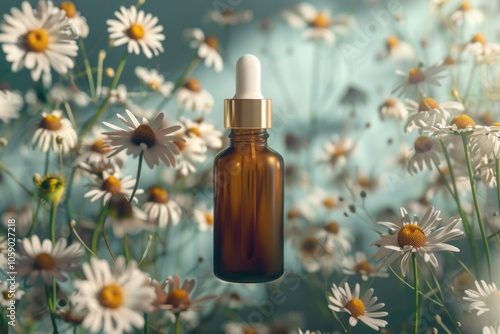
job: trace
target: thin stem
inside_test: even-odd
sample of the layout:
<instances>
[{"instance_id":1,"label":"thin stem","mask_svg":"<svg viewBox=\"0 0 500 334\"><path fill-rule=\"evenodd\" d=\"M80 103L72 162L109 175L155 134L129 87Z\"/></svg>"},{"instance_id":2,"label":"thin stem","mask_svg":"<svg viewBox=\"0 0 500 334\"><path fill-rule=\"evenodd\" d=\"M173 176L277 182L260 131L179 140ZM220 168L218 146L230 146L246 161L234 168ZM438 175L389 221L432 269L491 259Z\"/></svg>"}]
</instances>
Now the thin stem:
<instances>
[{"instance_id":1,"label":"thin stem","mask_svg":"<svg viewBox=\"0 0 500 334\"><path fill-rule=\"evenodd\" d=\"M144 334L148 334L148 315L146 314L144 314Z\"/></svg>"},{"instance_id":2,"label":"thin stem","mask_svg":"<svg viewBox=\"0 0 500 334\"><path fill-rule=\"evenodd\" d=\"M488 272L490 281L492 281L491 257L488 240L485 229L481 214L476 188L474 174L471 161L470 154L467 142L467 135L462 135L462 141L465 153L465 155L471 188L476 215L478 222L486 254L486 258L488 267Z\"/></svg>"},{"instance_id":3,"label":"thin stem","mask_svg":"<svg viewBox=\"0 0 500 334\"><path fill-rule=\"evenodd\" d=\"M105 205L102 209L99 215L98 220L92 235L91 244L91 249L94 254L98 254L98 241L99 231L103 229L106 216L107 216L107 206Z\"/></svg>"},{"instance_id":4,"label":"thin stem","mask_svg":"<svg viewBox=\"0 0 500 334\"><path fill-rule=\"evenodd\" d=\"M181 329L180 314L177 314L176 316L176 320L174 326L174 334L181 334Z\"/></svg>"},{"instance_id":5,"label":"thin stem","mask_svg":"<svg viewBox=\"0 0 500 334\"><path fill-rule=\"evenodd\" d=\"M129 263L130 259L130 254L128 244L128 238L127 234L124 234L123 238L124 254L126 261L126 263Z\"/></svg>"},{"instance_id":6,"label":"thin stem","mask_svg":"<svg viewBox=\"0 0 500 334\"><path fill-rule=\"evenodd\" d=\"M80 236L76 230L76 223L77 222L74 221L70 222L70 227L74 234L77 239L88 252L94 256L98 258L99 258L98 255L93 252L86 244Z\"/></svg>"},{"instance_id":7,"label":"thin stem","mask_svg":"<svg viewBox=\"0 0 500 334\"><path fill-rule=\"evenodd\" d=\"M352 330L352 327L349 323L349 325L345 332L346 334L350 334Z\"/></svg>"},{"instance_id":8,"label":"thin stem","mask_svg":"<svg viewBox=\"0 0 500 334\"><path fill-rule=\"evenodd\" d=\"M105 231L105 227L103 223L102 228L102 232L103 238L105 242L106 248L107 246L108 251L114 262L116 261L116 259L112 250L109 242Z\"/></svg>"},{"instance_id":9,"label":"thin stem","mask_svg":"<svg viewBox=\"0 0 500 334\"><path fill-rule=\"evenodd\" d=\"M56 234L56 223L57 207L57 203L53 202L51 203L50 212L50 237L53 245L55 244Z\"/></svg>"},{"instance_id":10,"label":"thin stem","mask_svg":"<svg viewBox=\"0 0 500 334\"><path fill-rule=\"evenodd\" d=\"M419 310L419 295L418 274L418 266L417 262L416 253L414 252L412 253L412 257L414 276L414 283L415 291L414 296L415 315L414 334L418 334L418 330Z\"/></svg>"},{"instance_id":11,"label":"thin stem","mask_svg":"<svg viewBox=\"0 0 500 334\"><path fill-rule=\"evenodd\" d=\"M474 63L472 68L471 71L469 79L465 92L463 100L465 102L467 102L474 78L475 73L477 68L478 67L476 63Z\"/></svg>"},{"instance_id":12,"label":"thin stem","mask_svg":"<svg viewBox=\"0 0 500 334\"><path fill-rule=\"evenodd\" d=\"M143 158L144 152L142 150L139 156L138 168L136 178L136 180L129 202L132 203L133 199L138 188L139 183L142 169Z\"/></svg>"},{"instance_id":13,"label":"thin stem","mask_svg":"<svg viewBox=\"0 0 500 334\"><path fill-rule=\"evenodd\" d=\"M46 290L47 305L48 305L51 321L53 328L53 332L54 334L58 334L57 321L55 315L55 305L53 301L51 290L50 286L46 286L45 290Z\"/></svg>"},{"instance_id":14,"label":"thin stem","mask_svg":"<svg viewBox=\"0 0 500 334\"><path fill-rule=\"evenodd\" d=\"M94 101L96 92L95 87L94 80L92 72L92 70L86 50L85 46L82 39L81 36L78 40L79 45L82 52L83 59L85 67L87 77L89 85L89 89L91 94L92 101L93 99Z\"/></svg>"},{"instance_id":15,"label":"thin stem","mask_svg":"<svg viewBox=\"0 0 500 334\"><path fill-rule=\"evenodd\" d=\"M38 216L40 208L41 205L39 200L38 200L36 205L35 212L32 219L32 223L28 233L28 237L31 237L36 229L36 227L38 220Z\"/></svg>"},{"instance_id":16,"label":"thin stem","mask_svg":"<svg viewBox=\"0 0 500 334\"><path fill-rule=\"evenodd\" d=\"M152 244L153 236L150 234L148 237L148 242L146 246L145 250L139 262L138 261L138 266L143 262L147 255L149 251Z\"/></svg>"}]
</instances>

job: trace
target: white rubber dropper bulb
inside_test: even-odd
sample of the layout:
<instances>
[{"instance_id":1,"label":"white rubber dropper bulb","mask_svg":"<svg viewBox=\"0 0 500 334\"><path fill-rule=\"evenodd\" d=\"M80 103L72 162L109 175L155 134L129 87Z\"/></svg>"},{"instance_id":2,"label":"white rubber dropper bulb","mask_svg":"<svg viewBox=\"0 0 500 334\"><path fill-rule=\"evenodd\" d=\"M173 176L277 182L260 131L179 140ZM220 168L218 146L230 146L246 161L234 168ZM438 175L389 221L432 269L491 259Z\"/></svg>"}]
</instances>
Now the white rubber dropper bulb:
<instances>
[{"instance_id":1,"label":"white rubber dropper bulb","mask_svg":"<svg viewBox=\"0 0 500 334\"><path fill-rule=\"evenodd\" d=\"M236 66L236 92L233 99L262 99L264 98L261 92L261 68L259 59L255 56L250 54L246 54L238 59Z\"/></svg>"}]
</instances>

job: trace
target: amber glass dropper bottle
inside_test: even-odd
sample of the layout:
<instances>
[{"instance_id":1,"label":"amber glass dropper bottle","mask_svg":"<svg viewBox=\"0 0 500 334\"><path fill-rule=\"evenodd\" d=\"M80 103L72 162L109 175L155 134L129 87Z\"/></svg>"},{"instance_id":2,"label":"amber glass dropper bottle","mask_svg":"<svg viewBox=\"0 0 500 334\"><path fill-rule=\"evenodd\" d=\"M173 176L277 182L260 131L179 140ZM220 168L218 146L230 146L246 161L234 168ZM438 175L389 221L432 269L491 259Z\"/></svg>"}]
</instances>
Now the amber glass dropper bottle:
<instances>
[{"instance_id":1,"label":"amber glass dropper bottle","mask_svg":"<svg viewBox=\"0 0 500 334\"><path fill-rule=\"evenodd\" d=\"M236 64L236 93L233 99L225 99L224 112L225 127L231 129L229 137L232 144L216 156L214 164L214 275L223 280L242 283L251 282L265 282L279 278L283 273L283 194L284 164L283 159L279 154L268 147L267 142L268 135L266 129L271 128L272 103L270 99L264 99L260 91L260 62L254 55L243 55Z\"/></svg>"}]
</instances>

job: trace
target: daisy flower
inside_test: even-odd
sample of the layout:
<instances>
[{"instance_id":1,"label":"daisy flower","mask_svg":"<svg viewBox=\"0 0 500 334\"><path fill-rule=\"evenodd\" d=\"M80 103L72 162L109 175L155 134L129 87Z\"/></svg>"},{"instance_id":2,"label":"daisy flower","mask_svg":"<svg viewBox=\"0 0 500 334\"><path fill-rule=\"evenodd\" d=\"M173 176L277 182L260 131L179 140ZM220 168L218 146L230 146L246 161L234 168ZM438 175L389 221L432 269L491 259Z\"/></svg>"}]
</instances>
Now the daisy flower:
<instances>
[{"instance_id":1,"label":"daisy flower","mask_svg":"<svg viewBox=\"0 0 500 334\"><path fill-rule=\"evenodd\" d=\"M9 91L0 90L0 104L2 107L0 111L0 120L7 124L13 119L17 119L19 117L19 113L23 106L23 98L17 93Z\"/></svg>"},{"instance_id":2,"label":"daisy flower","mask_svg":"<svg viewBox=\"0 0 500 334\"><path fill-rule=\"evenodd\" d=\"M400 100L393 98L387 98L383 104L379 108L379 114L382 120L389 118L393 118L401 120L405 119L408 115L408 111L405 106Z\"/></svg>"},{"instance_id":3,"label":"daisy flower","mask_svg":"<svg viewBox=\"0 0 500 334\"><path fill-rule=\"evenodd\" d=\"M399 61L410 60L415 58L415 52L411 44L405 41L399 39L398 37L391 35L386 39L385 44L385 48L386 56L393 59L395 61Z\"/></svg>"},{"instance_id":4,"label":"daisy flower","mask_svg":"<svg viewBox=\"0 0 500 334\"><path fill-rule=\"evenodd\" d=\"M162 227L166 227L170 220L175 226L179 223L181 215L181 209L178 204L169 197L167 190L159 186L151 186L147 193L148 197L146 202L140 207L148 216L149 220L157 222L158 226Z\"/></svg>"},{"instance_id":5,"label":"daisy flower","mask_svg":"<svg viewBox=\"0 0 500 334\"><path fill-rule=\"evenodd\" d=\"M20 247L22 254L18 259L17 270L19 276L29 276L28 283L32 284L40 277L44 280L46 284L51 284L53 276L65 282L66 278L61 271L68 271L77 269L79 262L84 254L84 250L80 243L77 242L67 247L67 239L61 238L53 245L50 239L46 239L41 242L38 236L35 235L30 238L23 239L20 243Z\"/></svg>"},{"instance_id":6,"label":"daisy flower","mask_svg":"<svg viewBox=\"0 0 500 334\"><path fill-rule=\"evenodd\" d=\"M297 251L297 257L306 271L309 273L313 273L321 271L324 273L330 273L337 261L334 254L333 245L325 242L324 238L320 238L317 234L317 229L315 228L309 227L300 232L300 239L294 240L294 246Z\"/></svg>"},{"instance_id":7,"label":"daisy flower","mask_svg":"<svg viewBox=\"0 0 500 334\"><path fill-rule=\"evenodd\" d=\"M49 94L50 101L56 105L59 105L68 102L72 103L79 107L86 107L91 102L91 98L85 93L79 90L75 85L71 84L70 87L64 86L58 83L50 89Z\"/></svg>"},{"instance_id":8,"label":"daisy flower","mask_svg":"<svg viewBox=\"0 0 500 334\"><path fill-rule=\"evenodd\" d=\"M18 283L15 283L14 288L15 289L12 289L10 284L6 281L0 283L0 305L4 307L6 307L11 306L13 301L20 300L25 293L25 291L21 290Z\"/></svg>"},{"instance_id":9,"label":"daisy flower","mask_svg":"<svg viewBox=\"0 0 500 334\"><path fill-rule=\"evenodd\" d=\"M253 18L253 11L249 10L244 10L236 12L228 8L221 11L216 11L218 10L211 11L207 14L207 18L212 21L222 26L228 26L232 25L243 24L251 22Z\"/></svg>"},{"instance_id":10,"label":"daisy flower","mask_svg":"<svg viewBox=\"0 0 500 334\"><path fill-rule=\"evenodd\" d=\"M446 126L442 126L440 125L434 126L431 132L432 136L444 136L453 135L472 134L476 128L476 124L473 119L469 116L465 114L460 115L456 116L451 120L450 125Z\"/></svg>"},{"instance_id":11,"label":"daisy flower","mask_svg":"<svg viewBox=\"0 0 500 334\"><path fill-rule=\"evenodd\" d=\"M121 5L120 10L114 13L118 20L112 19L106 21L113 46L120 46L127 43L127 51L130 53L140 54L141 50L148 59L158 55L164 50L161 42L166 38L161 32L163 31L163 26L157 24L159 19L149 13L147 14L141 10L138 11L136 7L132 6L128 9Z\"/></svg>"},{"instance_id":12,"label":"daisy flower","mask_svg":"<svg viewBox=\"0 0 500 334\"><path fill-rule=\"evenodd\" d=\"M127 106L130 104L128 96L129 94L127 88L124 84L119 84L115 89L109 90L109 87L102 87L101 92L102 96L105 97L109 94L110 98L109 99L109 103L111 104L115 104L115 103Z\"/></svg>"},{"instance_id":13,"label":"daisy flower","mask_svg":"<svg viewBox=\"0 0 500 334\"><path fill-rule=\"evenodd\" d=\"M354 257L346 257L344 263L344 268L343 273L347 275L360 275L363 281L366 281L370 278L381 277L388 277L387 268L385 267L374 268L371 263L367 259L365 254L361 252L356 252Z\"/></svg>"},{"instance_id":14,"label":"daisy flower","mask_svg":"<svg viewBox=\"0 0 500 334\"><path fill-rule=\"evenodd\" d=\"M424 130L428 129L434 126L445 125L450 115L449 110L460 111L464 110L463 104L456 102L449 102L439 103L432 98L426 97L417 102L407 98L407 108L410 114L409 115L405 128L407 132L410 132L417 128L420 133Z\"/></svg>"},{"instance_id":15,"label":"daisy flower","mask_svg":"<svg viewBox=\"0 0 500 334\"><path fill-rule=\"evenodd\" d=\"M186 29L184 33L186 38L190 41L190 47L197 49L197 54L200 59L204 59L204 63L206 67L214 67L215 71L218 72L222 71L223 67L223 63L222 58L218 51L219 43L218 39L214 36L208 36L206 37L202 30L198 28L194 28L190 29Z\"/></svg>"},{"instance_id":16,"label":"daisy flower","mask_svg":"<svg viewBox=\"0 0 500 334\"><path fill-rule=\"evenodd\" d=\"M125 195L119 193L113 195L110 199L108 205L108 215L106 221L106 223L112 227L114 235L117 237L122 237L126 234L136 234L142 229L147 229L152 230L152 226L148 225L148 217L146 213L131 204L129 200Z\"/></svg>"},{"instance_id":17,"label":"daisy flower","mask_svg":"<svg viewBox=\"0 0 500 334\"><path fill-rule=\"evenodd\" d=\"M489 284L483 280L479 281L481 282L475 281L476 290L470 289L465 290L466 297L463 297L464 300L472 302L468 309L477 311L478 316L484 313L491 311L496 315L500 310L500 292L497 288L495 283Z\"/></svg>"},{"instance_id":18,"label":"daisy flower","mask_svg":"<svg viewBox=\"0 0 500 334\"><path fill-rule=\"evenodd\" d=\"M481 180L490 188L496 187L496 159L489 159L485 156L480 157L476 157L473 161L476 172Z\"/></svg>"},{"instance_id":19,"label":"daisy flower","mask_svg":"<svg viewBox=\"0 0 500 334\"><path fill-rule=\"evenodd\" d=\"M66 74L74 65L73 57L77 55L78 47L75 41L76 37L72 32L72 26L67 20L65 11L59 10L53 6L52 2L40 0L37 9L33 9L28 1L22 1L21 9L11 8L11 14L4 14L4 22L0 27L0 41L7 60L12 63L12 71L17 72L24 67L31 71L32 81L39 81L41 76L46 87L51 83L51 67L60 74Z\"/></svg>"},{"instance_id":20,"label":"daisy flower","mask_svg":"<svg viewBox=\"0 0 500 334\"><path fill-rule=\"evenodd\" d=\"M32 139L32 145L33 149L38 146L42 152L47 152L50 148L55 152L59 152L60 148L63 154L69 153L77 144L77 134L71 123L68 119L62 117L62 113L60 110L56 110L49 114L44 112ZM58 143L58 138L62 139L59 145Z\"/></svg>"},{"instance_id":21,"label":"daisy flower","mask_svg":"<svg viewBox=\"0 0 500 334\"><path fill-rule=\"evenodd\" d=\"M437 86L441 86L439 80L447 76L441 73L447 69L447 68L440 63L437 63L425 69L418 67L414 67L410 69L407 73L401 71L397 71L396 74L403 77L404 79L401 83L397 84L392 93L396 93L400 96L408 96L412 94L416 91L422 92L424 87L423 87L426 82L428 85Z\"/></svg>"},{"instance_id":22,"label":"daisy flower","mask_svg":"<svg viewBox=\"0 0 500 334\"><path fill-rule=\"evenodd\" d=\"M119 154L111 156L111 148L108 143L108 137L102 134L102 129L96 127L92 129L92 135L84 138L81 145L81 151L74 161L74 165L80 167L84 164L93 167L103 164L114 166L112 170L119 170L124 165L125 157L124 151Z\"/></svg>"},{"instance_id":23,"label":"daisy flower","mask_svg":"<svg viewBox=\"0 0 500 334\"><path fill-rule=\"evenodd\" d=\"M215 129L214 125L210 123L203 119L197 119L194 121L184 117L181 117L181 121L183 124L187 134L191 134L200 138L204 141L208 148L213 149L217 149L222 147L222 134L219 130Z\"/></svg>"},{"instance_id":24,"label":"daisy flower","mask_svg":"<svg viewBox=\"0 0 500 334\"><path fill-rule=\"evenodd\" d=\"M142 118L142 125L137 119L130 110L126 110L130 122L121 115L117 113L117 117L125 124L127 129L124 129L104 121L103 124L116 131L102 133L109 137L109 142L112 148L112 156L126 149L127 155L131 155L135 158L142 153L145 161L149 168L151 169L155 166L160 164L160 159L167 167L176 166L176 162L174 154L178 151L174 143L183 142L183 139L177 136L171 136L170 134L182 128L178 125L170 127L163 127L164 113L159 113L151 125L146 118Z\"/></svg>"},{"instance_id":25,"label":"daisy flower","mask_svg":"<svg viewBox=\"0 0 500 334\"><path fill-rule=\"evenodd\" d=\"M71 1L64 1L59 4L59 8L64 11L69 22L72 26L79 37L86 38L89 33L89 27L85 18L85 17L81 16L80 12L77 11L75 4Z\"/></svg>"},{"instance_id":26,"label":"daisy flower","mask_svg":"<svg viewBox=\"0 0 500 334\"><path fill-rule=\"evenodd\" d=\"M97 200L102 198L104 205L107 204L111 197L115 194L124 194L128 199L132 195L133 189L136 183L136 179L129 176L120 177L119 173L110 174L108 171L103 171L102 179L96 178L94 184L89 185L90 190L84 194L84 198L90 198L90 201L93 202ZM137 189L136 195L142 194L144 191L141 189ZM137 198L134 196L134 202L137 202Z\"/></svg>"},{"instance_id":27,"label":"daisy flower","mask_svg":"<svg viewBox=\"0 0 500 334\"><path fill-rule=\"evenodd\" d=\"M378 260L388 255L389 256L383 265L390 265L397 258L402 256L401 265L402 276L406 276L407 267L413 253L415 252L424 258L425 262L430 262L434 267L438 267L438 262L434 252L439 251L445 251L460 252L458 248L445 243L444 242L463 235L463 232L456 227L461 223L461 219L452 218L442 227L438 228L439 223L441 222L440 211L434 209L434 207L430 207L423 217L421 223L416 216L412 222L405 208L400 208L401 218L394 216L394 222L378 222L378 224L389 228L389 233L385 233L381 235L381 239L372 244L380 247L375 255L375 259Z\"/></svg>"},{"instance_id":28,"label":"daisy flower","mask_svg":"<svg viewBox=\"0 0 500 334\"><path fill-rule=\"evenodd\" d=\"M208 209L204 206L202 206L192 211L194 212L193 213L195 220L198 225L200 231L204 231L213 229L214 222L214 218L213 207L212 209Z\"/></svg>"},{"instance_id":29,"label":"daisy flower","mask_svg":"<svg viewBox=\"0 0 500 334\"><path fill-rule=\"evenodd\" d=\"M476 126L475 130L469 137L470 141L471 149L472 154L476 156L484 156L488 158L495 159L500 158L500 123L494 123L488 126Z\"/></svg>"},{"instance_id":30,"label":"daisy flower","mask_svg":"<svg viewBox=\"0 0 500 334\"><path fill-rule=\"evenodd\" d=\"M483 331L482 334L500 334L500 327L499 325L496 329L492 326L485 326L487 327L483 327Z\"/></svg>"},{"instance_id":31,"label":"daisy flower","mask_svg":"<svg viewBox=\"0 0 500 334\"><path fill-rule=\"evenodd\" d=\"M353 327L357 325L358 320L364 323L371 328L377 331L381 328L383 328L388 324L387 321L381 319L377 319L388 315L388 313L378 311L386 305L382 303L375 304L378 298L373 296L374 289L368 289L362 297L360 297L360 288L359 283L355 285L354 291L351 292L351 290L347 281L343 287L337 287L334 283L332 287L332 296L328 296L328 307L334 312L346 312L350 315L349 324Z\"/></svg>"},{"instance_id":32,"label":"daisy flower","mask_svg":"<svg viewBox=\"0 0 500 334\"><path fill-rule=\"evenodd\" d=\"M166 98L171 96L174 88L174 82L165 82L164 76L158 73L157 69L152 69L150 70L146 68L138 66L140 67L136 67L135 72L136 75L140 80L154 91L159 93Z\"/></svg>"},{"instance_id":33,"label":"daisy flower","mask_svg":"<svg viewBox=\"0 0 500 334\"><path fill-rule=\"evenodd\" d=\"M343 252L348 252L351 248L351 242L353 238L351 234L347 229L343 227L336 221L332 220L324 225L319 225L316 234L317 238L324 239L327 245L331 246L332 250L337 246Z\"/></svg>"},{"instance_id":34,"label":"daisy flower","mask_svg":"<svg viewBox=\"0 0 500 334\"><path fill-rule=\"evenodd\" d=\"M194 78L190 78L185 83L183 87L179 88L177 95L177 100L179 107L183 109L192 110L203 113L209 113L212 109L214 104L214 100L212 96L209 92L202 88L201 84L198 80Z\"/></svg>"},{"instance_id":35,"label":"daisy flower","mask_svg":"<svg viewBox=\"0 0 500 334\"><path fill-rule=\"evenodd\" d=\"M355 147L355 143L351 139L347 138L341 138L335 135L334 134L331 141L324 142L324 153L318 162L322 162L330 164L333 167L341 167L345 166L349 157L353 154Z\"/></svg>"},{"instance_id":36,"label":"daisy flower","mask_svg":"<svg viewBox=\"0 0 500 334\"><path fill-rule=\"evenodd\" d=\"M140 329L144 326L144 318L141 312L149 312L153 310L152 302L155 296L154 290L150 287L148 275L137 268L137 263L133 260L126 265L123 257L117 257L113 270L106 260L94 258L88 263L84 263L82 268L86 279L75 279L74 283L77 293L72 296L71 301L77 314L81 312L85 314L82 326L93 333L105 332L119 334L132 331L134 327Z\"/></svg>"},{"instance_id":37,"label":"daisy flower","mask_svg":"<svg viewBox=\"0 0 500 334\"><path fill-rule=\"evenodd\" d=\"M418 173L418 171L423 171L424 167L426 167L430 170L433 170L433 164L439 166L440 162L439 158L438 153L442 152L440 143L436 139L425 136L419 136L414 143L414 149L410 153L407 160L408 162L407 168L410 174Z\"/></svg>"},{"instance_id":38,"label":"daisy flower","mask_svg":"<svg viewBox=\"0 0 500 334\"><path fill-rule=\"evenodd\" d=\"M180 173L185 176L191 173L196 172L196 168L195 164L204 162L207 158L206 154L207 150L207 147L202 139L196 136L191 135L183 136L181 137L186 139L183 141L178 141L174 143L178 147L179 153L179 157L177 163L177 169L180 170Z\"/></svg>"},{"instance_id":39,"label":"daisy flower","mask_svg":"<svg viewBox=\"0 0 500 334\"><path fill-rule=\"evenodd\" d=\"M1 216L2 223L6 231L10 220L15 220L16 235L23 236L27 234L32 224L33 217L33 213L30 205L26 204L21 207L22 208L17 209L13 207L9 207Z\"/></svg>"},{"instance_id":40,"label":"daisy flower","mask_svg":"<svg viewBox=\"0 0 500 334\"><path fill-rule=\"evenodd\" d=\"M335 33L340 34L344 34L348 32L349 28L355 25L354 17L345 15L334 17L332 18L329 10L318 11L314 6L306 2L302 2L289 9L282 12L281 17L286 22L293 28L304 29L303 38L307 40L319 41L323 41L328 44L334 44L335 40Z\"/></svg>"},{"instance_id":41,"label":"daisy flower","mask_svg":"<svg viewBox=\"0 0 500 334\"><path fill-rule=\"evenodd\" d=\"M449 19L451 22L457 26L461 26L464 22L468 22L472 26L482 23L484 20L484 14L479 10L474 7L467 1L463 1L460 5L455 11L450 14Z\"/></svg>"},{"instance_id":42,"label":"daisy flower","mask_svg":"<svg viewBox=\"0 0 500 334\"><path fill-rule=\"evenodd\" d=\"M500 58L500 45L496 43L492 43L487 41L486 37L480 33L476 33L471 39L469 43L464 46L464 51L469 53L475 56L477 62L487 62L496 59Z\"/></svg>"}]
</instances>

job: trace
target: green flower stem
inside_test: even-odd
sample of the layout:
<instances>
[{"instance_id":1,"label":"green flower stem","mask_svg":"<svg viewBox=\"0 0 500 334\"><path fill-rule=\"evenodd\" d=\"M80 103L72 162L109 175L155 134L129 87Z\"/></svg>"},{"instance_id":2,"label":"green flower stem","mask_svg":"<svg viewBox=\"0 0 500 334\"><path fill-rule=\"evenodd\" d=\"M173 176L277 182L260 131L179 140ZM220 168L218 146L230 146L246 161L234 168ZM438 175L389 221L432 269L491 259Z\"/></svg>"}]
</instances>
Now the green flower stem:
<instances>
[{"instance_id":1,"label":"green flower stem","mask_svg":"<svg viewBox=\"0 0 500 334\"><path fill-rule=\"evenodd\" d=\"M128 237L126 233L125 233L123 238L124 254L126 261L127 265L130 261L130 253L128 245Z\"/></svg>"},{"instance_id":2,"label":"green flower stem","mask_svg":"<svg viewBox=\"0 0 500 334\"><path fill-rule=\"evenodd\" d=\"M146 314L144 314L144 334L148 334L148 315Z\"/></svg>"},{"instance_id":3,"label":"green flower stem","mask_svg":"<svg viewBox=\"0 0 500 334\"><path fill-rule=\"evenodd\" d=\"M143 159L144 151L141 151L140 156L139 154L138 168L136 177L136 181L129 201L131 204L138 188L139 183L142 169Z\"/></svg>"},{"instance_id":4,"label":"green flower stem","mask_svg":"<svg viewBox=\"0 0 500 334\"><path fill-rule=\"evenodd\" d=\"M89 85L89 88L91 95L92 100L96 99L95 98L96 92L94 80L91 67L84 43L83 44L83 39L80 37L78 40L79 46L82 53L84 63L87 77Z\"/></svg>"},{"instance_id":5,"label":"green flower stem","mask_svg":"<svg viewBox=\"0 0 500 334\"><path fill-rule=\"evenodd\" d=\"M412 253L412 257L414 276L414 283L415 291L414 295L415 317L414 334L418 334L418 330L419 310L419 295L418 274L418 266L417 262L416 253L414 252Z\"/></svg>"},{"instance_id":6,"label":"green flower stem","mask_svg":"<svg viewBox=\"0 0 500 334\"><path fill-rule=\"evenodd\" d=\"M352 326L350 324L347 329L345 331L346 334L350 334L352 330Z\"/></svg>"},{"instance_id":7,"label":"green flower stem","mask_svg":"<svg viewBox=\"0 0 500 334\"><path fill-rule=\"evenodd\" d=\"M479 226L484 247L485 248L488 271L490 281L492 281L491 257L488 240L485 229L484 223L481 216L475 182L469 150L467 142L467 135L462 135L462 141L465 153L466 160L470 183L473 199L476 214Z\"/></svg>"},{"instance_id":8,"label":"green flower stem","mask_svg":"<svg viewBox=\"0 0 500 334\"><path fill-rule=\"evenodd\" d=\"M55 244L56 238L56 223L57 209L57 205L59 205L55 202L52 202L50 208L50 237L53 245Z\"/></svg>"},{"instance_id":9,"label":"green flower stem","mask_svg":"<svg viewBox=\"0 0 500 334\"><path fill-rule=\"evenodd\" d=\"M174 334L180 334L182 333L180 317L180 314L177 314L176 316L176 320L174 326Z\"/></svg>"},{"instance_id":10,"label":"green flower stem","mask_svg":"<svg viewBox=\"0 0 500 334\"><path fill-rule=\"evenodd\" d=\"M98 253L98 241L99 231L103 229L104 229L104 223L107 216L107 206L105 205L102 209L99 215L98 220L92 235L91 244L91 249L93 253L97 255Z\"/></svg>"},{"instance_id":11,"label":"green flower stem","mask_svg":"<svg viewBox=\"0 0 500 334\"><path fill-rule=\"evenodd\" d=\"M57 321L55 315L55 306L54 299L52 296L53 293L55 296L55 290L51 292L51 288L47 285L45 289L46 291L47 305L48 305L51 321L53 328L53 332L54 334L58 334Z\"/></svg>"},{"instance_id":12,"label":"green flower stem","mask_svg":"<svg viewBox=\"0 0 500 334\"><path fill-rule=\"evenodd\" d=\"M32 223L29 230L28 235L28 237L31 237L33 234L35 232L38 220L38 216L41 205L39 200L38 200L36 205L35 212L32 219Z\"/></svg>"},{"instance_id":13,"label":"green flower stem","mask_svg":"<svg viewBox=\"0 0 500 334\"><path fill-rule=\"evenodd\" d=\"M108 251L114 262L116 261L116 259L112 250L109 242L105 231L104 224L102 226L102 232L103 238L105 242L106 248L107 246Z\"/></svg>"},{"instance_id":14,"label":"green flower stem","mask_svg":"<svg viewBox=\"0 0 500 334\"><path fill-rule=\"evenodd\" d=\"M496 159L496 175L497 191L497 195L498 207L500 211L500 159Z\"/></svg>"}]
</instances>

